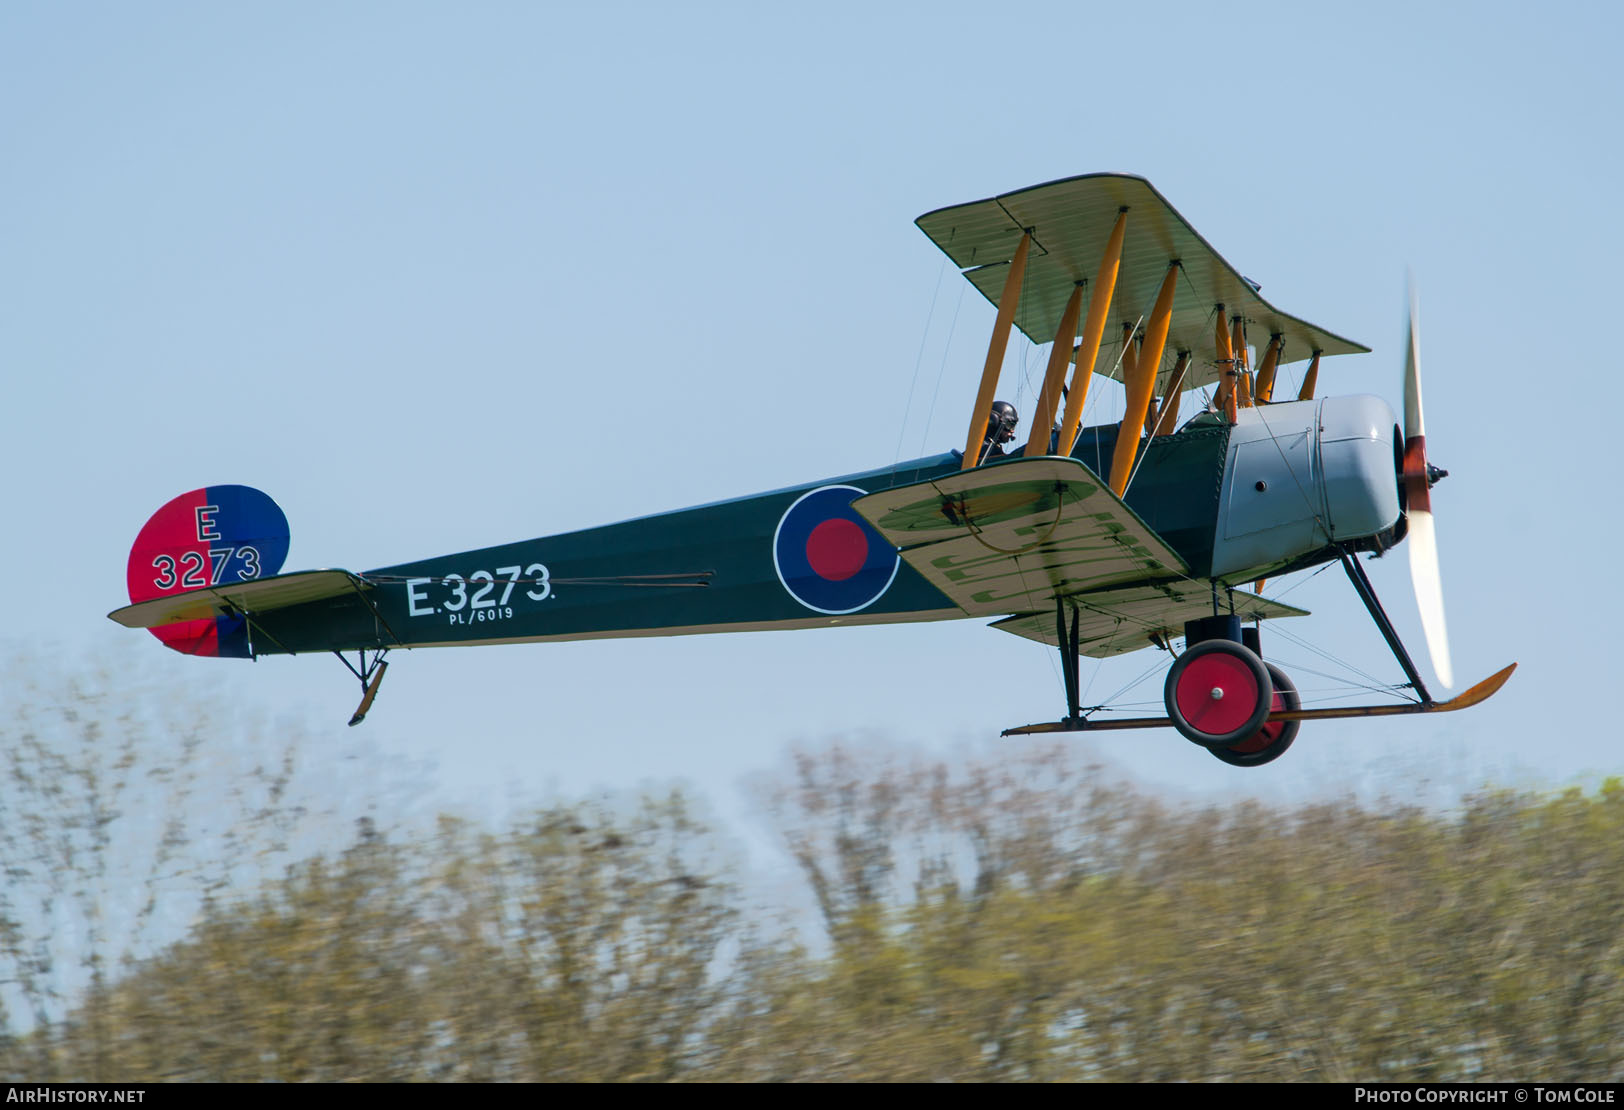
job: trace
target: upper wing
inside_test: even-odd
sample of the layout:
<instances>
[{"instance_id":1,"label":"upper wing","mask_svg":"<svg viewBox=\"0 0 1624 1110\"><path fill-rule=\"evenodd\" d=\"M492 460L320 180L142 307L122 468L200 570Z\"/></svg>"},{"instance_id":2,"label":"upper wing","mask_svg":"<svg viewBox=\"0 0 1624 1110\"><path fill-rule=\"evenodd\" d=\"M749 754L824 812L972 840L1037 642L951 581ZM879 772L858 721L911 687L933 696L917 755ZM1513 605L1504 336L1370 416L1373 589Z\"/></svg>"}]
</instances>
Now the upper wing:
<instances>
[{"instance_id":1,"label":"upper wing","mask_svg":"<svg viewBox=\"0 0 1624 1110\"><path fill-rule=\"evenodd\" d=\"M1312 356L1368 352L1368 348L1273 308L1143 177L1113 174L1092 174L1060 180L983 200L936 210L919 217L915 223L965 272L965 276L996 306L1002 292L1008 265L1024 229L1033 229L1033 242L1014 323L1037 344L1051 343L1072 290L1081 281L1092 281L1121 207L1128 211L1112 316L1128 322L1149 313L1171 258L1183 264L1156 393L1163 394L1177 351L1211 352L1214 328L1213 307L1222 302L1228 315L1243 314L1259 346L1269 334L1284 337L1280 365ZM1219 380L1220 370L1209 355L1193 358L1182 388L1195 388ZM1122 344L1110 328L1095 369L1110 372Z\"/></svg>"},{"instance_id":2,"label":"upper wing","mask_svg":"<svg viewBox=\"0 0 1624 1110\"><path fill-rule=\"evenodd\" d=\"M1128 652L1182 635L1185 622L1212 615L1212 595L1209 583L1185 580L1086 593L1064 598L1068 625L1075 611L1078 622L1080 653L1101 659ZM1057 613L1053 609L1016 615L994 623L993 627L1054 646L1058 644ZM1308 615L1306 611L1239 590L1229 595L1236 614L1246 621Z\"/></svg>"},{"instance_id":3,"label":"upper wing","mask_svg":"<svg viewBox=\"0 0 1624 1110\"><path fill-rule=\"evenodd\" d=\"M225 585L203 587L123 607L108 614L110 619L129 628L151 628L186 621L255 614L372 589L372 584L350 571L332 569L290 573Z\"/></svg>"},{"instance_id":4,"label":"upper wing","mask_svg":"<svg viewBox=\"0 0 1624 1110\"><path fill-rule=\"evenodd\" d=\"M1189 571L1183 560L1083 463L1071 458L1045 457L1007 461L867 495L852 502L852 507L901 550L902 557L971 617L1052 610L1053 598L1119 585L1185 577Z\"/></svg>"}]
</instances>

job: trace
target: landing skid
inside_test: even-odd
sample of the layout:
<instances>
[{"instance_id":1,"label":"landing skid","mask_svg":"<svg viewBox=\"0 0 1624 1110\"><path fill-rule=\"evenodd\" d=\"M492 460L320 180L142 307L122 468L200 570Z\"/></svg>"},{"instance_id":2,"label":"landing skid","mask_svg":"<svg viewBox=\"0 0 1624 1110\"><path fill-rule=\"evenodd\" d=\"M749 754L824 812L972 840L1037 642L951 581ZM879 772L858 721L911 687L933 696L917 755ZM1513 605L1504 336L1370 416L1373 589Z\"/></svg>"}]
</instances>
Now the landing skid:
<instances>
[{"instance_id":1,"label":"landing skid","mask_svg":"<svg viewBox=\"0 0 1624 1110\"><path fill-rule=\"evenodd\" d=\"M365 650L359 651L359 668L338 652L333 652L362 684L363 697L347 725L354 727L364 720L375 699L388 666L385 660L388 648L377 650L369 664Z\"/></svg>"},{"instance_id":2,"label":"landing skid","mask_svg":"<svg viewBox=\"0 0 1624 1110\"><path fill-rule=\"evenodd\" d=\"M1348 578L1409 681L1407 685L1419 696L1420 702L1307 709L1275 709L1259 719L1260 727L1269 723L1451 712L1477 705L1499 691L1517 667L1515 662L1446 702L1435 701L1377 597L1371 583L1351 550L1338 548L1338 556ZM1091 720L1081 712L1078 674L1080 647L1076 610L1068 634L1063 599L1056 596L1056 630L1066 688L1067 716L1058 721L1026 725L1004 730L1001 736L1172 727L1207 747L1229 747L1218 738L1202 735L1205 730L1186 721L1176 723L1171 716ZM1174 708L1172 687L1182 664L1195 658L1196 637L1245 640L1232 631L1227 634L1199 628L1203 621L1186 624L1187 650L1169 675L1168 706ZM1217 580L1213 581L1213 622L1221 619ZM1245 647L1237 645L1238 656L1253 658ZM1215 687L1211 696L1217 700L1224 695ZM1261 713L1262 706L1254 702L1254 713ZM1264 695L1271 693L1264 683Z\"/></svg>"},{"instance_id":3,"label":"landing skid","mask_svg":"<svg viewBox=\"0 0 1624 1110\"><path fill-rule=\"evenodd\" d=\"M1306 709L1272 712L1267 719L1271 721L1298 721L1451 712L1475 706L1497 693L1517 668L1514 663L1447 701ZM1008 736L1063 732L1079 732L1172 727L1171 718L1165 716L1094 721L1079 717L1070 717L1061 721L1027 725L1005 730L1000 735Z\"/></svg>"}]
</instances>

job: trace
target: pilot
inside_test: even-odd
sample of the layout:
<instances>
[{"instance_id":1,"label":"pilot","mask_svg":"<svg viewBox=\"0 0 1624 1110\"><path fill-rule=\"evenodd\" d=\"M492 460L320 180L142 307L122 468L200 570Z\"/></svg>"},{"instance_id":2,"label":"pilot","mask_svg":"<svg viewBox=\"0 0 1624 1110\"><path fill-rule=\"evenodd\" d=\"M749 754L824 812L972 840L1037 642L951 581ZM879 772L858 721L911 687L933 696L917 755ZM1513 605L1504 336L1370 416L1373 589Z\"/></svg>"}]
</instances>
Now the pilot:
<instances>
[{"instance_id":1,"label":"pilot","mask_svg":"<svg viewBox=\"0 0 1624 1110\"><path fill-rule=\"evenodd\" d=\"M1015 439L1015 430L1019 422L1018 412L1010 403L996 400L992 405L979 461L983 462L991 458L1003 456L1007 454L1002 445Z\"/></svg>"}]
</instances>

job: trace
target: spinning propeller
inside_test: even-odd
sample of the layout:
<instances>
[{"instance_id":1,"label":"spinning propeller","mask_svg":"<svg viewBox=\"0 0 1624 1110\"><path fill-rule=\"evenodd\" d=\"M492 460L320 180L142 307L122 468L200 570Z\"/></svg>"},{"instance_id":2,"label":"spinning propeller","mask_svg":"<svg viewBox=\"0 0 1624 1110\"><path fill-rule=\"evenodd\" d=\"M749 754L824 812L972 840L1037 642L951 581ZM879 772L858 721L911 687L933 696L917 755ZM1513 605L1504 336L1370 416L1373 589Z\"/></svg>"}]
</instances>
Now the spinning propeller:
<instances>
[{"instance_id":1,"label":"spinning propeller","mask_svg":"<svg viewBox=\"0 0 1624 1110\"><path fill-rule=\"evenodd\" d=\"M1440 682L1448 688L1453 681L1444 610L1435 526L1430 503L1430 486L1448 473L1427 463L1419 363L1418 300L1412 281L1410 288L1404 387L1404 452L1400 476L1405 494L1408 525L1409 559L1414 591L1433 668Z\"/></svg>"}]
</instances>

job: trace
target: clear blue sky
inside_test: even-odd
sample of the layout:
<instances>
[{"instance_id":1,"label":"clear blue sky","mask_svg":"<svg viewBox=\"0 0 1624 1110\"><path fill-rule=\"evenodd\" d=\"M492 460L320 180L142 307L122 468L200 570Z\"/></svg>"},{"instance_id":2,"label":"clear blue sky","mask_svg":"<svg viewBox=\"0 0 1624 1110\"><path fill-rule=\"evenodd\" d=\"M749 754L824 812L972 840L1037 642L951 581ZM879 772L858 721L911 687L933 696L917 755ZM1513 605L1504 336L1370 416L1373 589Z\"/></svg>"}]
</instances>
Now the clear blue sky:
<instances>
[{"instance_id":1,"label":"clear blue sky","mask_svg":"<svg viewBox=\"0 0 1624 1110\"><path fill-rule=\"evenodd\" d=\"M1123 733L1098 745L1145 785L1172 795L1289 797L1411 778L1556 782L1624 770L1614 698L1621 608L1611 583L1621 545L1612 330L1620 257L1618 8L1597 3L1318 6L1048 5L16 4L0 7L0 348L7 399L3 646L12 653L115 660L226 714L307 719L323 746L430 762L435 788L465 802L685 779L733 813L741 778L783 765L784 748L846 734L942 751L1060 711L1064 695L1049 651L979 623L399 653L371 720L347 731L355 685L333 660L208 661L178 657L103 617L124 601L124 555L145 518L172 495L207 484L251 483L280 501L294 527L288 568L369 566L576 528L885 464L960 444L992 315L910 222L927 210L1071 174L1111 169L1144 175L1279 307L1375 348L1325 365L1320 392L1377 392L1399 407L1404 267L1421 281L1430 450L1452 476L1434 492L1459 685L1517 659L1523 667L1497 700L1463 715L1307 727L1287 759L1260 772L1229 769L1170 733ZM1392 681L1398 670L1335 569L1289 596L1316 613L1294 631ZM1402 551L1371 570L1411 647L1424 659ZM1097 698L1155 661L1144 652L1084 673ZM1013 343L1001 394L1030 401L1017 379L1042 353Z\"/></svg>"}]
</instances>

